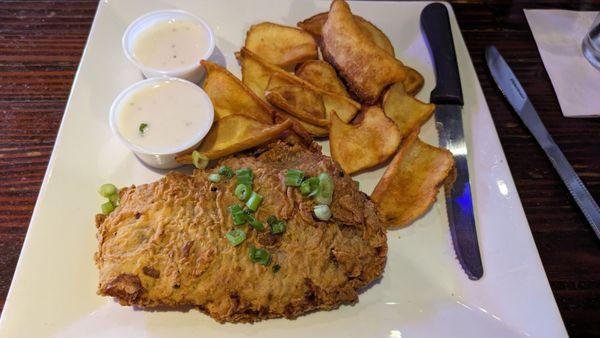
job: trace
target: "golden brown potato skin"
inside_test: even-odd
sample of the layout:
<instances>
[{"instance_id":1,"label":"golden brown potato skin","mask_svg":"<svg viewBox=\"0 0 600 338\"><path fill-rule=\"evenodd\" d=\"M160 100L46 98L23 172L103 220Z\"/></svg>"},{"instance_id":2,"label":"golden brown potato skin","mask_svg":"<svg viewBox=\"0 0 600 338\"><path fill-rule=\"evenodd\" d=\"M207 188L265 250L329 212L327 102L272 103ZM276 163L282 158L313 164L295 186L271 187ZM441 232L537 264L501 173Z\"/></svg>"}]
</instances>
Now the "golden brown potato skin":
<instances>
[{"instance_id":1,"label":"golden brown potato skin","mask_svg":"<svg viewBox=\"0 0 600 338\"><path fill-rule=\"evenodd\" d=\"M259 155L225 159L221 163L235 169L248 166L254 173L254 189L265 197L256 215L260 221L273 214L287 223L284 235L272 235L267 231L247 230L247 240L235 248L223 236L234 227L226 207L239 202L233 194L235 179L212 184L206 178L211 170L197 171L191 176L172 172L158 182L121 189L121 206L106 217L97 216L99 248L95 258L100 274L98 294L115 297L121 304L145 307L194 305L220 322L254 322L262 319L280 317L293 318L312 310L326 310L357 301L359 290L381 276L385 265L387 250L385 230L373 204L368 197L358 190L357 183L348 176L328 157L299 146L288 146L279 141ZM313 201L302 197L297 188L285 187L283 180L287 168L303 169L310 177L327 170L334 178L335 189L332 207L333 218L326 222L315 220L312 215ZM272 256L271 265L263 266L248 260L248 250L251 245L268 249ZM282 267L277 273L272 270L274 263Z\"/></svg>"},{"instance_id":2,"label":"golden brown potato skin","mask_svg":"<svg viewBox=\"0 0 600 338\"><path fill-rule=\"evenodd\" d=\"M351 91L365 104L375 104L379 98L384 88L390 84L404 80L406 76L403 64L378 46L363 32L354 19L348 4L343 0L334 0L329 11L328 18L322 28L323 44L322 50L324 58L334 66L345 80Z\"/></svg>"}]
</instances>

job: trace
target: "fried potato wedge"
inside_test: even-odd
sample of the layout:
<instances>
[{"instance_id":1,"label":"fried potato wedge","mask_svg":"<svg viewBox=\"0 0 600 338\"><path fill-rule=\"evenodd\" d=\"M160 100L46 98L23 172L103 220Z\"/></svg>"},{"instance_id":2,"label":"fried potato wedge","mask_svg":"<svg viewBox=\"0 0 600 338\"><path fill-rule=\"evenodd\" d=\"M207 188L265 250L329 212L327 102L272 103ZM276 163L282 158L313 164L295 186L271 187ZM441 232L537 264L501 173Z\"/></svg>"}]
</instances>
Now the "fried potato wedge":
<instances>
[{"instance_id":1,"label":"fried potato wedge","mask_svg":"<svg viewBox=\"0 0 600 338\"><path fill-rule=\"evenodd\" d=\"M421 90L424 84L424 78L419 72L412 68L405 66L406 78L402 82L406 91L409 95L414 96Z\"/></svg>"},{"instance_id":2,"label":"fried potato wedge","mask_svg":"<svg viewBox=\"0 0 600 338\"><path fill-rule=\"evenodd\" d=\"M342 81L339 79L335 70L329 63L321 60L311 60L303 63L296 69L295 74L300 78L323 90L341 95L346 97L350 97Z\"/></svg>"},{"instance_id":3,"label":"fried potato wedge","mask_svg":"<svg viewBox=\"0 0 600 338\"><path fill-rule=\"evenodd\" d=\"M285 121L281 123L273 125L269 125L256 120L244 115L229 115L219 120L215 121L209 132L200 145L196 150L210 159L216 159L257 146L275 139L283 132L292 127L292 121ZM179 155L176 159L178 162L187 164L192 163L191 153Z\"/></svg>"},{"instance_id":4,"label":"fried potato wedge","mask_svg":"<svg viewBox=\"0 0 600 338\"><path fill-rule=\"evenodd\" d=\"M271 77L279 68L266 62L256 55L245 48L242 48L240 52L235 54L241 65L242 75L242 82L256 95L261 99L266 100L264 93L269 83Z\"/></svg>"},{"instance_id":5,"label":"fried potato wedge","mask_svg":"<svg viewBox=\"0 0 600 338\"><path fill-rule=\"evenodd\" d=\"M348 124L343 121L335 114L332 114L329 134L330 146L332 158L339 163L344 171L349 174L373 167L384 162L395 153L401 141L401 136L393 121L386 117L382 109L376 106L371 106L364 110L364 117L362 121L356 125Z\"/></svg>"},{"instance_id":6,"label":"fried potato wedge","mask_svg":"<svg viewBox=\"0 0 600 338\"><path fill-rule=\"evenodd\" d=\"M273 88L269 88L265 94L268 102L296 117L314 125L326 127L329 123L326 117L325 107L322 98L319 94L300 86L294 85L281 85Z\"/></svg>"},{"instance_id":7,"label":"fried potato wedge","mask_svg":"<svg viewBox=\"0 0 600 338\"><path fill-rule=\"evenodd\" d=\"M210 61L202 60L201 63L205 69L207 74L203 87L213 103L215 114L215 119L219 120L227 116L235 114L241 114L246 115L254 119L267 124L272 124L273 118L273 113L271 107L265 102L258 97L246 86L238 79L226 69Z\"/></svg>"},{"instance_id":8,"label":"fried potato wedge","mask_svg":"<svg viewBox=\"0 0 600 338\"><path fill-rule=\"evenodd\" d=\"M384 50L393 57L395 55L393 45L383 31L373 24L360 16L354 15L354 19L361 29L376 45ZM322 37L322 30L323 24L327 21L328 15L327 11L315 15L302 21L297 23L298 26L314 36L319 41Z\"/></svg>"},{"instance_id":9,"label":"fried potato wedge","mask_svg":"<svg viewBox=\"0 0 600 338\"><path fill-rule=\"evenodd\" d=\"M335 111L344 122L350 122L358 112L360 108L359 104L348 98L335 94L324 91L297 77L287 73L274 73L266 90L266 97L269 103L311 124L324 127L327 126L331 115ZM324 106L324 115L319 113Z\"/></svg>"},{"instance_id":10,"label":"fried potato wedge","mask_svg":"<svg viewBox=\"0 0 600 338\"><path fill-rule=\"evenodd\" d=\"M391 227L406 225L412 222L426 212L435 201L440 187L451 172L454 165L453 157L448 150L435 147L418 140L416 131L404 140L398 152L393 159L371 195L371 198L378 207L386 226Z\"/></svg>"},{"instance_id":11,"label":"fried potato wedge","mask_svg":"<svg viewBox=\"0 0 600 338\"><path fill-rule=\"evenodd\" d=\"M405 91L403 83L399 82L390 87L383 99L383 109L387 117L394 121L403 138L420 127L425 122L429 119L435 109L435 105L430 103L426 104L411 96Z\"/></svg>"},{"instance_id":12,"label":"fried potato wedge","mask_svg":"<svg viewBox=\"0 0 600 338\"><path fill-rule=\"evenodd\" d=\"M258 96L266 100L265 91L280 85L297 85L322 95L326 112L336 111L340 118L346 122L350 122L362 107L359 103L347 97L326 91L315 86L299 77L287 72L281 68L271 64L257 55L243 47L240 52L236 54L242 65L242 81Z\"/></svg>"},{"instance_id":13,"label":"fried potato wedge","mask_svg":"<svg viewBox=\"0 0 600 338\"><path fill-rule=\"evenodd\" d=\"M323 54L324 58L334 66L345 80L352 92L363 102L367 104L372 104L376 103L385 87L396 82L402 81L406 78L405 68L401 62L380 48L364 34L354 19L349 6L345 0L334 0L331 5L327 20L322 28Z\"/></svg>"},{"instance_id":14,"label":"fried potato wedge","mask_svg":"<svg viewBox=\"0 0 600 338\"><path fill-rule=\"evenodd\" d=\"M329 129L326 127L317 126L306 122L295 117L283 111L278 110L276 114L280 116L284 119L288 119L292 121L295 129L304 130L310 135L314 137L326 137L329 133Z\"/></svg>"},{"instance_id":15,"label":"fried potato wedge","mask_svg":"<svg viewBox=\"0 0 600 338\"><path fill-rule=\"evenodd\" d=\"M245 47L249 50L273 64L281 67L285 67L299 63L307 60L316 59L318 56L317 45L312 35L300 29L293 27L285 26L269 22L262 22L262 23L251 26L246 36Z\"/></svg>"}]
</instances>

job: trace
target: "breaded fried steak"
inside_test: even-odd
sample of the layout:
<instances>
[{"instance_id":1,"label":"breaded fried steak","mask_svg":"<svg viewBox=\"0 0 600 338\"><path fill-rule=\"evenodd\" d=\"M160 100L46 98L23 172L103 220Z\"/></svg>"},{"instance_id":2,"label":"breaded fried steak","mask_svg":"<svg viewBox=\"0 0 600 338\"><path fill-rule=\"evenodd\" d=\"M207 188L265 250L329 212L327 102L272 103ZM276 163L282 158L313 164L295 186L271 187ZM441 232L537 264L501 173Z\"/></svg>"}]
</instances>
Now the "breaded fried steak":
<instances>
[{"instance_id":1,"label":"breaded fried steak","mask_svg":"<svg viewBox=\"0 0 600 338\"><path fill-rule=\"evenodd\" d=\"M387 250L385 229L373 204L366 195L358 190L358 184L347 175L328 157L299 146L291 146L278 142L259 154L225 159L216 166L226 165L232 169L249 168L253 173L253 190L264 197L253 217L264 222L265 228L261 231L247 225L235 226L228 207L240 203L234 192L237 184L235 177L214 183L206 179L213 170L198 170L191 176L172 172L157 182L121 189L120 206L107 216L96 216L99 245L95 258L100 274L98 294L115 297L121 304L146 307L192 305L221 322L253 322L263 319L280 317L293 318L312 310L327 310L357 301L359 290L381 276L385 265ZM299 188L284 185L287 169L302 169L307 177L315 177L326 171L334 178L334 192L331 207L332 217L327 221L318 220L313 213L314 200L301 195ZM285 223L285 232L278 234L271 233L265 219L272 215ZM252 248L263 249L271 255L267 265L260 264L250 258ZM247 238L235 247L225 236L233 229L244 229Z\"/></svg>"}]
</instances>

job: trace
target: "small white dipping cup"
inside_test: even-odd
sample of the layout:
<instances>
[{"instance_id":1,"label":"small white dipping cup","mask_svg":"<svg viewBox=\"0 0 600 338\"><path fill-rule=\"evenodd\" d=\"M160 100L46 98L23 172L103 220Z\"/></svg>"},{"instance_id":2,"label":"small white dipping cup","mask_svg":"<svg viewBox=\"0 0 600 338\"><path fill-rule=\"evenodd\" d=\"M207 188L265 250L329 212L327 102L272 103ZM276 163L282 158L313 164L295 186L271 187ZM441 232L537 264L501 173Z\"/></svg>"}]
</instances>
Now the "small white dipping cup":
<instances>
[{"instance_id":1,"label":"small white dipping cup","mask_svg":"<svg viewBox=\"0 0 600 338\"><path fill-rule=\"evenodd\" d=\"M208 133L214 121L214 108L210 99L203 89L189 81L177 78L152 78L140 81L132 85L119 94L114 101L110 109L109 118L110 127L114 135L127 147L143 162L151 167L159 169L171 169L176 168L182 165L175 160L177 155L193 149L199 145L202 140ZM207 109L205 116L199 114L198 118L204 122L192 139L188 140L184 143L173 148L167 148L163 150L155 150L145 148L131 142L124 137L119 129L119 115L122 111L122 105L130 96L143 89L159 83L167 82L170 81L178 81L193 87L196 93L205 101ZM165 110L165 114L170 113Z\"/></svg>"},{"instance_id":2,"label":"small white dipping cup","mask_svg":"<svg viewBox=\"0 0 600 338\"><path fill-rule=\"evenodd\" d=\"M174 77L181 78L196 83L200 82L204 74L204 69L200 64L200 60L207 60L213 53L215 46L215 39L213 30L204 20L188 12L180 10L161 10L148 13L138 18L129 25L124 34L122 40L122 48L127 58L143 73L146 78L163 77ZM192 22L196 24L208 34L208 47L205 54L199 56L198 62L175 69L167 70L146 66L134 57L133 49L136 40L140 33L154 25L161 22L165 22L171 20L178 20Z\"/></svg>"}]
</instances>

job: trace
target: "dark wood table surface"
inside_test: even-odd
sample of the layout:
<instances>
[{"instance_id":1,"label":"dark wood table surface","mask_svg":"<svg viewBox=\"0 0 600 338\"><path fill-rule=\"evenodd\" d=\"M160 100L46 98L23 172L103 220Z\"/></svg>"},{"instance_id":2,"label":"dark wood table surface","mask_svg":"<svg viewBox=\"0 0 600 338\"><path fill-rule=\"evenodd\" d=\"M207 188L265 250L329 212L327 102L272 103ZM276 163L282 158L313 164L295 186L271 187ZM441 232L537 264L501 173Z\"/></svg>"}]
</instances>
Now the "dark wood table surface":
<instances>
[{"instance_id":1,"label":"dark wood table surface","mask_svg":"<svg viewBox=\"0 0 600 338\"><path fill-rule=\"evenodd\" d=\"M518 76L548 129L596 200L600 200L600 119L567 119L562 116L553 88L543 65L523 12L523 8L560 8L578 10L600 10L600 1L545 1L455 1L453 6L487 100L546 272L569 334L574 337L600 336L600 244L544 154L496 89L485 66L484 49L488 44L495 44ZM0 311L7 294L35 203L54 143L75 73L87 38L97 5L97 0L75 1L0 1ZM600 83L596 89L600 95Z\"/></svg>"}]
</instances>

